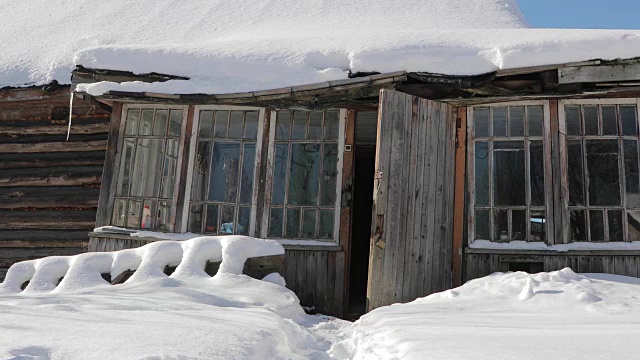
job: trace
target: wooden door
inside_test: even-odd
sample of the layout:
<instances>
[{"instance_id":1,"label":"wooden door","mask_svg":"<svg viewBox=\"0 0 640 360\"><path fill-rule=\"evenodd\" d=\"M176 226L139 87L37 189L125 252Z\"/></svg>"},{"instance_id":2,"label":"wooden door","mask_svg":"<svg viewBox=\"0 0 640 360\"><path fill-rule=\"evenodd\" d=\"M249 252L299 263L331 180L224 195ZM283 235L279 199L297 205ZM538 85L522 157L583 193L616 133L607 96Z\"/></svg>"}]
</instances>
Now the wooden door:
<instances>
[{"instance_id":1,"label":"wooden door","mask_svg":"<svg viewBox=\"0 0 640 360\"><path fill-rule=\"evenodd\" d=\"M420 98L391 90L381 90L379 107L371 246L367 298L367 310L398 302L407 302L451 287L452 239L456 109L450 105Z\"/></svg>"}]
</instances>

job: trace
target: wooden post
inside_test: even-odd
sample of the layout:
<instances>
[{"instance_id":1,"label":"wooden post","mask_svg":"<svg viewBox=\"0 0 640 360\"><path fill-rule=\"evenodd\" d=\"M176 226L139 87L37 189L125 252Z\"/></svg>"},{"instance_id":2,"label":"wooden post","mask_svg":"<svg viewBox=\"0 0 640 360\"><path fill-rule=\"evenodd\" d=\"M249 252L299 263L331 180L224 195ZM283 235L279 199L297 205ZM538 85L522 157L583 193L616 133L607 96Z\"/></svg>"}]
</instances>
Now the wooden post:
<instances>
[{"instance_id":1,"label":"wooden post","mask_svg":"<svg viewBox=\"0 0 640 360\"><path fill-rule=\"evenodd\" d=\"M121 119L122 115L122 103L118 102L114 102L109 131L106 156L103 169L102 180L96 218L96 227L104 226L110 223L111 212L113 205L113 200L110 195L115 193L117 172L115 170L117 160L118 148L121 132L123 128Z\"/></svg>"},{"instance_id":2,"label":"wooden post","mask_svg":"<svg viewBox=\"0 0 640 360\"><path fill-rule=\"evenodd\" d=\"M182 158L179 164L181 166L176 170L180 172L178 188L176 199L176 205L172 214L173 222L174 224L173 231L180 232L184 225L183 223L183 214L185 210L185 206L188 206L188 201L185 201L187 182L187 176L191 145L194 119L195 115L195 105L189 105L187 111L186 122L182 136L184 140L182 147Z\"/></svg>"},{"instance_id":3,"label":"wooden post","mask_svg":"<svg viewBox=\"0 0 640 360\"><path fill-rule=\"evenodd\" d=\"M465 188L466 166L466 157L467 107L460 107L457 109L456 130L455 163L454 207L453 232L452 263L452 283L453 287L459 287L462 283L462 264L463 238L465 222L464 220L465 214L464 208L465 206Z\"/></svg>"}]
</instances>

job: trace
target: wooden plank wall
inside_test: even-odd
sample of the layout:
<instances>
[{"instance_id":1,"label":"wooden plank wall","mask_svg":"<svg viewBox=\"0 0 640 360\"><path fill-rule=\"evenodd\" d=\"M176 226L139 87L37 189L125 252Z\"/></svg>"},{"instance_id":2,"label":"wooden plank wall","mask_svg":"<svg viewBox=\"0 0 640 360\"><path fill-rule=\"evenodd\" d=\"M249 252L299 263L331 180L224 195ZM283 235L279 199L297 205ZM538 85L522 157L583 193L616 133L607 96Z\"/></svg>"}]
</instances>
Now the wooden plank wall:
<instances>
[{"instance_id":1,"label":"wooden plank wall","mask_svg":"<svg viewBox=\"0 0 640 360\"><path fill-rule=\"evenodd\" d=\"M453 208L456 110L449 105L418 98L394 91L383 90L381 96L376 164L377 179L374 188L374 234L382 234L378 238L374 235L370 264L367 310L398 302L405 302L450 288L452 284L452 268Z\"/></svg>"},{"instance_id":2,"label":"wooden plank wall","mask_svg":"<svg viewBox=\"0 0 640 360\"><path fill-rule=\"evenodd\" d=\"M0 91L0 282L13 262L53 255L65 255L81 253L88 240L88 233L94 226L110 116L108 112L78 99L74 100L73 121L70 138L66 142L70 91L68 87L15 89Z\"/></svg>"},{"instance_id":3,"label":"wooden plank wall","mask_svg":"<svg viewBox=\"0 0 640 360\"><path fill-rule=\"evenodd\" d=\"M543 262L543 271L547 272L559 270L569 266L575 273L605 273L636 277L640 277L640 254L623 254L599 255L589 254L569 255L561 253L550 255L533 255L527 256L524 254L516 256L521 258L528 257L527 262ZM467 281L489 275L495 272L502 272L508 270L508 262L513 260L514 255L499 254L493 253L474 253L465 255L465 281Z\"/></svg>"}]
</instances>

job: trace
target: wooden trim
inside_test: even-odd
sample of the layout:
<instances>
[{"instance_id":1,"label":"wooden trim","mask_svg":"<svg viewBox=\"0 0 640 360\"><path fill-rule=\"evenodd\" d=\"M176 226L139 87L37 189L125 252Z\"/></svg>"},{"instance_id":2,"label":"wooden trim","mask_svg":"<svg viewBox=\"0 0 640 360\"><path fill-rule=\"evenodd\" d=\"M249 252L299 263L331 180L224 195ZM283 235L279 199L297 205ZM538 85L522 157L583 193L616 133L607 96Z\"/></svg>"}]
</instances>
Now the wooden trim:
<instances>
[{"instance_id":1,"label":"wooden trim","mask_svg":"<svg viewBox=\"0 0 640 360\"><path fill-rule=\"evenodd\" d=\"M453 229L452 266L452 283L453 287L459 287L462 283L462 257L463 245L465 209L464 210L465 203L466 149L467 111L466 107L457 108L455 152L454 204L453 225Z\"/></svg>"},{"instance_id":2,"label":"wooden trim","mask_svg":"<svg viewBox=\"0 0 640 360\"><path fill-rule=\"evenodd\" d=\"M342 130L341 141L339 145L339 155L343 159L339 159L340 168L338 189L340 190L340 195L337 199L337 206L340 210L339 217L339 243L344 251L344 265L342 285L342 290L345 294L342 296L343 306L343 310L348 308L350 275L351 253L352 217L352 202L354 167L355 128L356 112L352 110L340 110ZM349 153L344 151L346 145L350 145L352 150ZM336 277L342 276L338 273Z\"/></svg>"},{"instance_id":3,"label":"wooden trim","mask_svg":"<svg viewBox=\"0 0 640 360\"><path fill-rule=\"evenodd\" d=\"M118 149L122 133L124 130L122 118L123 108L122 103L116 102L112 106L113 111L109 128L107 147L103 169L102 178L96 218L96 227L104 226L110 223L112 209L114 200L112 196L115 193L117 181L116 177L119 158L119 153Z\"/></svg>"},{"instance_id":4,"label":"wooden trim","mask_svg":"<svg viewBox=\"0 0 640 360\"><path fill-rule=\"evenodd\" d=\"M194 122L195 106L189 106L186 113L186 119L182 118L184 123L180 140L180 145L181 155L176 165L178 173L176 177L176 183L177 191L173 192L178 196L174 196L175 203L172 207L172 218L173 230L177 232L184 232L186 228L185 211L188 211L188 204L187 193L190 194L191 176L189 169L190 159L193 153L192 148L194 129Z\"/></svg>"},{"instance_id":5,"label":"wooden trim","mask_svg":"<svg viewBox=\"0 0 640 360\"><path fill-rule=\"evenodd\" d=\"M262 200L264 199L260 195L260 191L264 189L264 183L263 179L266 174L263 170L263 163L267 161L266 153L264 147L265 143L264 136L269 136L269 128L264 125L270 111L264 108L259 108L258 129L256 140L256 150L254 166L254 173L252 201L250 223L249 236L258 237L260 229L260 220L263 213L257 209L262 209L263 205Z\"/></svg>"},{"instance_id":6,"label":"wooden trim","mask_svg":"<svg viewBox=\"0 0 640 360\"><path fill-rule=\"evenodd\" d=\"M500 250L486 249L477 249L467 248L465 250L465 254L482 254L505 255L531 255L554 256L635 256L640 255L640 250L571 250L560 252L562 251L546 250L510 250L504 249Z\"/></svg>"},{"instance_id":7,"label":"wooden trim","mask_svg":"<svg viewBox=\"0 0 640 360\"><path fill-rule=\"evenodd\" d=\"M591 99L571 99L561 100L562 104L567 105L635 105L639 99L636 98L595 98Z\"/></svg>"}]
</instances>

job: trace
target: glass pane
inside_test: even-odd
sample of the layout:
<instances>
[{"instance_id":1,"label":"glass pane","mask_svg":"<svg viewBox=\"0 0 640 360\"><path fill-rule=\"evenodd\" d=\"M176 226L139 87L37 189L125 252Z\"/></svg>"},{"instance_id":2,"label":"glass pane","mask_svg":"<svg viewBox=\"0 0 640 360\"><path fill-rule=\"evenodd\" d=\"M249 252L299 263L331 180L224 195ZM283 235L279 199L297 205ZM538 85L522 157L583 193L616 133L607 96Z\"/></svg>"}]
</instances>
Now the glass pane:
<instances>
[{"instance_id":1,"label":"glass pane","mask_svg":"<svg viewBox=\"0 0 640 360\"><path fill-rule=\"evenodd\" d=\"M493 171L494 181L494 205L526 205L525 192L526 187L525 176L525 167L524 142L518 142L518 150L500 151L494 151L494 167ZM500 147L501 142L495 142L493 146ZM511 144L503 144L511 147Z\"/></svg>"},{"instance_id":2,"label":"glass pane","mask_svg":"<svg viewBox=\"0 0 640 360\"><path fill-rule=\"evenodd\" d=\"M215 116L214 137L223 138L227 138L229 111L215 111Z\"/></svg>"},{"instance_id":3,"label":"glass pane","mask_svg":"<svg viewBox=\"0 0 640 360\"><path fill-rule=\"evenodd\" d=\"M127 115L125 131L125 135L136 135L137 130L138 126L138 122L140 115L140 109L131 109L127 111Z\"/></svg>"},{"instance_id":4,"label":"glass pane","mask_svg":"<svg viewBox=\"0 0 640 360\"><path fill-rule=\"evenodd\" d=\"M138 140L133 171L131 191L132 196L154 197L158 196L160 181L159 173L162 169L164 140L154 139L142 138Z\"/></svg>"},{"instance_id":5,"label":"glass pane","mask_svg":"<svg viewBox=\"0 0 640 360\"><path fill-rule=\"evenodd\" d=\"M508 109L505 107L497 107L493 109L493 136L500 137L507 137L507 127Z\"/></svg>"},{"instance_id":6,"label":"glass pane","mask_svg":"<svg viewBox=\"0 0 640 360\"><path fill-rule=\"evenodd\" d=\"M307 122L307 118L309 113L305 111L295 111L294 113L291 139L296 140L301 140L305 139L306 126Z\"/></svg>"},{"instance_id":7,"label":"glass pane","mask_svg":"<svg viewBox=\"0 0 640 360\"><path fill-rule=\"evenodd\" d=\"M153 135L160 136L164 136L166 135L168 119L168 110L157 110L156 112L154 126L153 131Z\"/></svg>"},{"instance_id":8,"label":"glass pane","mask_svg":"<svg viewBox=\"0 0 640 360\"><path fill-rule=\"evenodd\" d=\"M255 161L256 143L249 143L244 145L244 150L242 170L242 176L240 186L241 186L240 195L240 204L251 204L253 195L253 187L254 177Z\"/></svg>"},{"instance_id":9,"label":"glass pane","mask_svg":"<svg viewBox=\"0 0 640 360\"><path fill-rule=\"evenodd\" d=\"M274 204L284 204L285 197L286 181L288 158L288 151L289 147L288 144L275 144L275 150L273 174L273 189L271 203Z\"/></svg>"},{"instance_id":10,"label":"glass pane","mask_svg":"<svg viewBox=\"0 0 640 360\"><path fill-rule=\"evenodd\" d=\"M278 111L277 116L276 126L275 133L275 138L278 140L285 140L289 139L290 135L291 121L291 117L292 115L290 111Z\"/></svg>"},{"instance_id":11,"label":"glass pane","mask_svg":"<svg viewBox=\"0 0 640 360\"><path fill-rule=\"evenodd\" d=\"M337 167L338 157L338 145L334 143L333 144L325 143L324 148L322 179L322 190L321 205L334 205L336 200L337 175L338 175Z\"/></svg>"},{"instance_id":12,"label":"glass pane","mask_svg":"<svg viewBox=\"0 0 640 360\"><path fill-rule=\"evenodd\" d=\"M268 237L282 238L283 216L283 208L271 208L270 214L269 231Z\"/></svg>"},{"instance_id":13,"label":"glass pane","mask_svg":"<svg viewBox=\"0 0 640 360\"><path fill-rule=\"evenodd\" d=\"M181 110L171 110L170 112L169 131L169 136L180 136L181 132L182 121L183 115L183 111Z\"/></svg>"},{"instance_id":14,"label":"glass pane","mask_svg":"<svg viewBox=\"0 0 640 360\"><path fill-rule=\"evenodd\" d=\"M524 117L525 107L510 107L509 111L510 113L509 121L510 131L510 136L524 136Z\"/></svg>"},{"instance_id":15,"label":"glass pane","mask_svg":"<svg viewBox=\"0 0 640 360\"><path fill-rule=\"evenodd\" d=\"M620 112L622 131L622 135L626 135L637 136L637 125L636 116L637 112L635 106L620 106Z\"/></svg>"},{"instance_id":16,"label":"glass pane","mask_svg":"<svg viewBox=\"0 0 640 360\"><path fill-rule=\"evenodd\" d=\"M219 223L218 224L219 204L214 204L212 205L207 205L206 210L206 217L204 231L206 233L218 233Z\"/></svg>"},{"instance_id":17,"label":"glass pane","mask_svg":"<svg viewBox=\"0 0 640 360\"><path fill-rule=\"evenodd\" d=\"M528 124L529 136L543 136L544 131L543 129L544 117L543 106L528 106L527 109Z\"/></svg>"},{"instance_id":18,"label":"glass pane","mask_svg":"<svg viewBox=\"0 0 640 360\"><path fill-rule=\"evenodd\" d=\"M640 211L636 210L631 211L627 211L627 226L628 236L627 241L640 241Z\"/></svg>"},{"instance_id":19,"label":"glass pane","mask_svg":"<svg viewBox=\"0 0 640 360\"><path fill-rule=\"evenodd\" d=\"M116 192L116 196L127 196L129 192L129 189L131 178L130 179L131 174L133 159L135 147L135 139L130 138L126 138L124 143L123 154L120 170Z\"/></svg>"},{"instance_id":20,"label":"glass pane","mask_svg":"<svg viewBox=\"0 0 640 360\"><path fill-rule=\"evenodd\" d=\"M623 241L623 227L622 223L623 219L623 210L610 210L607 213L608 217L609 241L614 241L618 242Z\"/></svg>"},{"instance_id":21,"label":"glass pane","mask_svg":"<svg viewBox=\"0 0 640 360\"><path fill-rule=\"evenodd\" d=\"M616 110L616 106L602 106L602 121L603 135L617 135L618 133L617 119Z\"/></svg>"},{"instance_id":22,"label":"glass pane","mask_svg":"<svg viewBox=\"0 0 640 360\"><path fill-rule=\"evenodd\" d=\"M590 220L589 224L590 228L590 233L591 237L590 241L605 241L604 234L604 224L603 211L599 210L590 210L589 212Z\"/></svg>"},{"instance_id":23,"label":"glass pane","mask_svg":"<svg viewBox=\"0 0 640 360\"><path fill-rule=\"evenodd\" d=\"M240 207L238 211L239 211L238 216L238 227L236 233L240 235L248 235L249 233L251 214L251 208L249 207Z\"/></svg>"},{"instance_id":24,"label":"glass pane","mask_svg":"<svg viewBox=\"0 0 640 360\"><path fill-rule=\"evenodd\" d=\"M300 218L301 212L300 208L288 208L287 210L286 235L284 236L291 238L296 238L300 237Z\"/></svg>"},{"instance_id":25,"label":"glass pane","mask_svg":"<svg viewBox=\"0 0 640 360\"><path fill-rule=\"evenodd\" d=\"M546 241L546 215L545 211L535 210L537 211L531 211L530 226L531 235L529 241L537 242L538 241Z\"/></svg>"},{"instance_id":26,"label":"glass pane","mask_svg":"<svg viewBox=\"0 0 640 360\"><path fill-rule=\"evenodd\" d=\"M255 111L249 111L245 113L246 118L245 121L245 125L244 134L243 138L248 139L257 139L258 126L259 120L259 112Z\"/></svg>"},{"instance_id":27,"label":"glass pane","mask_svg":"<svg viewBox=\"0 0 640 360\"><path fill-rule=\"evenodd\" d=\"M129 200L127 216L126 221L126 227L133 228L139 228L140 224L141 210L142 202L139 200L133 199L135 200Z\"/></svg>"},{"instance_id":28,"label":"glass pane","mask_svg":"<svg viewBox=\"0 0 640 360\"><path fill-rule=\"evenodd\" d=\"M511 239L515 241L522 241L526 239L527 229L526 225L527 221L526 212L525 210L512 210L511 214L512 218L512 232Z\"/></svg>"},{"instance_id":29,"label":"glass pane","mask_svg":"<svg viewBox=\"0 0 640 360\"><path fill-rule=\"evenodd\" d=\"M158 212L156 220L156 229L169 231L171 212L171 201L159 201Z\"/></svg>"},{"instance_id":30,"label":"glass pane","mask_svg":"<svg viewBox=\"0 0 640 360\"><path fill-rule=\"evenodd\" d=\"M304 209L303 211L302 238L315 238L315 233L316 221L317 211L314 209Z\"/></svg>"},{"instance_id":31,"label":"glass pane","mask_svg":"<svg viewBox=\"0 0 640 360\"><path fill-rule=\"evenodd\" d=\"M213 121L214 111L200 111L199 128L199 132L197 136L207 138L213 137Z\"/></svg>"},{"instance_id":32,"label":"glass pane","mask_svg":"<svg viewBox=\"0 0 640 360\"><path fill-rule=\"evenodd\" d=\"M218 201L235 202L237 197L238 184L240 160L240 143L235 143L215 142L213 148L212 160L210 173L208 201Z\"/></svg>"},{"instance_id":33,"label":"glass pane","mask_svg":"<svg viewBox=\"0 0 640 360\"><path fill-rule=\"evenodd\" d=\"M163 172L162 177L162 183L160 197L163 198L172 198L175 184L175 180L177 168L178 154L178 139L168 139L166 145L164 164Z\"/></svg>"},{"instance_id":34,"label":"glass pane","mask_svg":"<svg viewBox=\"0 0 640 360\"><path fill-rule=\"evenodd\" d=\"M589 200L590 206L616 205L620 205L620 185L618 167L618 140L590 140L586 142L587 152L587 165Z\"/></svg>"},{"instance_id":35,"label":"glass pane","mask_svg":"<svg viewBox=\"0 0 640 360\"><path fill-rule=\"evenodd\" d=\"M585 127L585 135L599 135L598 128L598 106L586 106L583 107Z\"/></svg>"},{"instance_id":36,"label":"glass pane","mask_svg":"<svg viewBox=\"0 0 640 360\"><path fill-rule=\"evenodd\" d=\"M326 210L322 209L324 210L320 210L319 236L319 238L325 238L332 239L334 230L334 210Z\"/></svg>"},{"instance_id":37,"label":"glass pane","mask_svg":"<svg viewBox=\"0 0 640 360\"><path fill-rule=\"evenodd\" d=\"M292 148L290 164L290 171L287 203L293 205L317 205L319 183L318 179L320 163L320 144L291 144Z\"/></svg>"},{"instance_id":38,"label":"glass pane","mask_svg":"<svg viewBox=\"0 0 640 360\"><path fill-rule=\"evenodd\" d=\"M238 139L242 137L243 133L244 112L240 111L231 111L230 120L229 138Z\"/></svg>"},{"instance_id":39,"label":"glass pane","mask_svg":"<svg viewBox=\"0 0 640 360\"><path fill-rule=\"evenodd\" d=\"M491 240L490 231L490 210L475 210L475 239L480 240Z\"/></svg>"},{"instance_id":40,"label":"glass pane","mask_svg":"<svg viewBox=\"0 0 640 360\"><path fill-rule=\"evenodd\" d=\"M638 157L637 140L624 140L624 154L625 174L626 194L627 206L632 207L640 207L640 187L639 178Z\"/></svg>"},{"instance_id":41,"label":"glass pane","mask_svg":"<svg viewBox=\"0 0 640 360\"><path fill-rule=\"evenodd\" d=\"M531 205L534 206L544 206L545 204L544 170L544 154L543 141L530 141L530 169Z\"/></svg>"},{"instance_id":42,"label":"glass pane","mask_svg":"<svg viewBox=\"0 0 640 360\"><path fill-rule=\"evenodd\" d=\"M154 216L156 208L156 202L152 200L144 200L142 212L141 223L141 229L153 229L153 224Z\"/></svg>"},{"instance_id":43,"label":"glass pane","mask_svg":"<svg viewBox=\"0 0 640 360\"><path fill-rule=\"evenodd\" d=\"M236 227L234 220L235 212L235 205L220 205L220 213L221 211L219 234L232 234L236 231L235 227Z\"/></svg>"},{"instance_id":44,"label":"glass pane","mask_svg":"<svg viewBox=\"0 0 640 360\"><path fill-rule=\"evenodd\" d=\"M509 242L508 221L508 210L494 210L494 228L495 230L494 235L494 239L499 242Z\"/></svg>"},{"instance_id":45,"label":"glass pane","mask_svg":"<svg viewBox=\"0 0 640 360\"><path fill-rule=\"evenodd\" d=\"M203 209L203 205L197 204L196 206L195 204L190 207L188 230L189 232L198 233L202 233Z\"/></svg>"},{"instance_id":46,"label":"glass pane","mask_svg":"<svg viewBox=\"0 0 640 360\"><path fill-rule=\"evenodd\" d=\"M572 242L588 241L586 229L586 214L584 210L570 210L570 238Z\"/></svg>"},{"instance_id":47,"label":"glass pane","mask_svg":"<svg viewBox=\"0 0 640 360\"><path fill-rule=\"evenodd\" d=\"M138 134L141 135L150 135L151 133L153 123L154 111L153 109L145 109L143 110L142 111L142 120L140 121Z\"/></svg>"},{"instance_id":48,"label":"glass pane","mask_svg":"<svg viewBox=\"0 0 640 360\"><path fill-rule=\"evenodd\" d=\"M473 112L474 116L474 131L475 137L489 137L489 117L490 112L488 108L475 108Z\"/></svg>"},{"instance_id":49,"label":"glass pane","mask_svg":"<svg viewBox=\"0 0 640 360\"><path fill-rule=\"evenodd\" d=\"M207 197L207 188L209 172L209 164L210 160L212 143L208 141L199 141L197 144L192 183L191 200L205 200Z\"/></svg>"},{"instance_id":50,"label":"glass pane","mask_svg":"<svg viewBox=\"0 0 640 360\"><path fill-rule=\"evenodd\" d=\"M324 140L338 140L339 136L339 111L333 110L329 110L325 111L324 118L325 116L324 122L325 120L324 127Z\"/></svg>"},{"instance_id":51,"label":"glass pane","mask_svg":"<svg viewBox=\"0 0 640 360\"><path fill-rule=\"evenodd\" d=\"M308 140L320 140L322 137L322 121L323 111L315 111L310 113L309 124L309 129Z\"/></svg>"},{"instance_id":52,"label":"glass pane","mask_svg":"<svg viewBox=\"0 0 640 360\"><path fill-rule=\"evenodd\" d=\"M127 226L125 221L126 217L127 201L123 199L116 199L114 202L111 224L115 226L123 227Z\"/></svg>"},{"instance_id":53,"label":"glass pane","mask_svg":"<svg viewBox=\"0 0 640 360\"><path fill-rule=\"evenodd\" d=\"M566 123L567 131L567 135L581 135L582 133L581 129L580 116L580 107L576 106L566 106L565 109Z\"/></svg>"},{"instance_id":54,"label":"glass pane","mask_svg":"<svg viewBox=\"0 0 640 360\"><path fill-rule=\"evenodd\" d=\"M476 142L475 145L475 204L478 205L489 206L489 157L488 142Z\"/></svg>"},{"instance_id":55,"label":"glass pane","mask_svg":"<svg viewBox=\"0 0 640 360\"><path fill-rule=\"evenodd\" d=\"M567 168L568 174L569 200L570 205L574 206L577 205L585 205L584 196L583 163L582 142L577 140L567 141Z\"/></svg>"}]
</instances>

